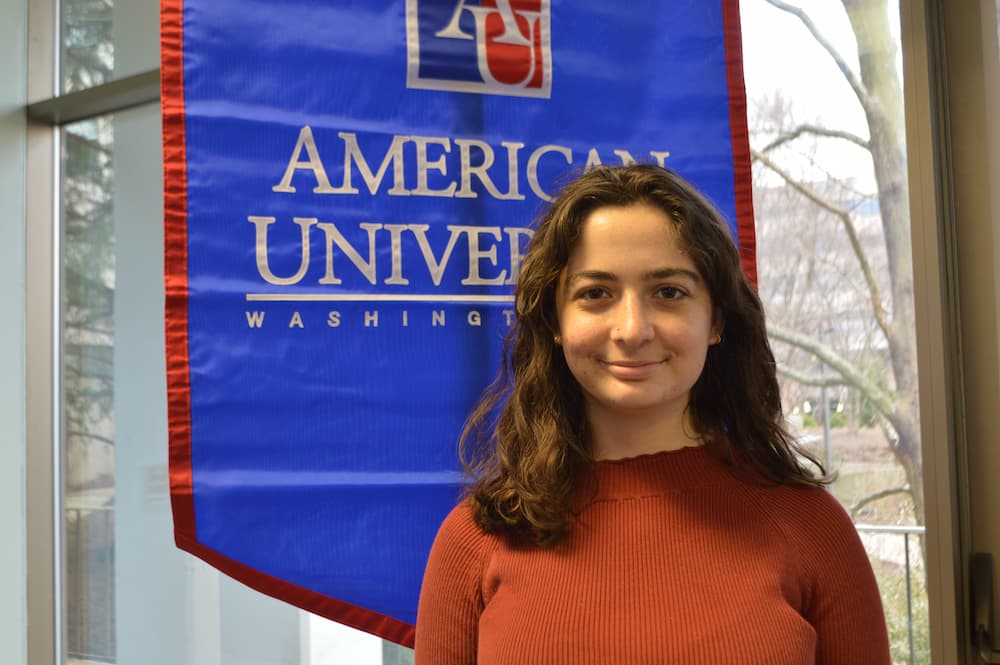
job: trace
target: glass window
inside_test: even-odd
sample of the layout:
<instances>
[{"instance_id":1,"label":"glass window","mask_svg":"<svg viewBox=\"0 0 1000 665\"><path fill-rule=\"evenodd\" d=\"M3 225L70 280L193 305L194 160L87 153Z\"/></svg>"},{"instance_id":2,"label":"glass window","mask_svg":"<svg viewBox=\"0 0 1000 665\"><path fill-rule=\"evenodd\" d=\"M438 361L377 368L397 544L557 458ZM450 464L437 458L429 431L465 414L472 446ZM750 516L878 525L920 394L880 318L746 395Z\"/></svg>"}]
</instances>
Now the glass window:
<instances>
[{"instance_id":1,"label":"glass window","mask_svg":"<svg viewBox=\"0 0 1000 665\"><path fill-rule=\"evenodd\" d=\"M62 332L64 503L65 635L68 656L111 663L115 652L114 553L114 458L113 375L115 267L112 205L113 172L111 154L113 135L110 119L103 118L66 127L62 133L63 157L62 199L63 259Z\"/></svg>"},{"instance_id":2,"label":"glass window","mask_svg":"<svg viewBox=\"0 0 1000 665\"><path fill-rule=\"evenodd\" d=\"M186 663L286 665L399 665L412 662L412 652L300 611L242 586L173 546L167 475L167 439L163 336L162 211L160 159L160 123L158 107L149 106L68 126L63 131L62 196L62 267L63 476L64 661L70 664L136 662L152 665Z\"/></svg>"},{"instance_id":3,"label":"glass window","mask_svg":"<svg viewBox=\"0 0 1000 665\"><path fill-rule=\"evenodd\" d=\"M64 0L61 4L61 91L66 93L84 89L120 78L155 69L159 66L158 32L159 18L159 2L147 0Z\"/></svg>"},{"instance_id":4,"label":"glass window","mask_svg":"<svg viewBox=\"0 0 1000 665\"><path fill-rule=\"evenodd\" d=\"M843 3L830 0L748 0L741 3L749 122L754 163L754 196L758 238L759 290L768 312L769 331L779 367L786 413L801 441L840 475L832 488L856 522L880 582L895 662L929 663L928 625L923 543L924 508L922 486L912 265L908 203L898 3L884 0Z\"/></svg>"}]
</instances>

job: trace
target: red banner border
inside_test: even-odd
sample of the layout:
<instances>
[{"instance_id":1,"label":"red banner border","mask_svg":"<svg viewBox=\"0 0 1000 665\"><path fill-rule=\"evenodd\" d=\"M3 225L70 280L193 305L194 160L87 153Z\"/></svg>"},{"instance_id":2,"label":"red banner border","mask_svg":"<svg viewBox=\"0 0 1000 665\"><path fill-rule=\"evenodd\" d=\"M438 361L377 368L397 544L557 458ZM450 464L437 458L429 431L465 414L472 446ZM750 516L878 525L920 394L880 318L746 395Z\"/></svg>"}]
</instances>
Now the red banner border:
<instances>
[{"instance_id":1,"label":"red banner border","mask_svg":"<svg viewBox=\"0 0 1000 665\"><path fill-rule=\"evenodd\" d=\"M187 208L186 145L184 108L182 28L183 0L161 0L161 101L163 144L164 209L165 331L171 501L175 531L191 534L195 533L191 455L190 384L188 348L187 273L187 241L186 230Z\"/></svg>"},{"instance_id":2,"label":"red banner border","mask_svg":"<svg viewBox=\"0 0 1000 665\"><path fill-rule=\"evenodd\" d=\"M757 281L755 224L752 193L752 173L747 116L747 106L743 64L742 37L740 19L740 0L723 0L722 4L730 119L734 168L734 188L738 241L743 269L751 283L756 286Z\"/></svg>"},{"instance_id":3,"label":"red banner border","mask_svg":"<svg viewBox=\"0 0 1000 665\"><path fill-rule=\"evenodd\" d=\"M330 597L269 575L223 555L198 541L194 507L191 445L192 441L188 336L187 227L187 175L184 94L183 33L183 0L161 0L161 98L163 137L165 266L165 326L169 444L169 472L175 543L181 549L198 557L222 572L260 592L315 614L407 647L414 646L415 627L398 620Z\"/></svg>"}]
</instances>

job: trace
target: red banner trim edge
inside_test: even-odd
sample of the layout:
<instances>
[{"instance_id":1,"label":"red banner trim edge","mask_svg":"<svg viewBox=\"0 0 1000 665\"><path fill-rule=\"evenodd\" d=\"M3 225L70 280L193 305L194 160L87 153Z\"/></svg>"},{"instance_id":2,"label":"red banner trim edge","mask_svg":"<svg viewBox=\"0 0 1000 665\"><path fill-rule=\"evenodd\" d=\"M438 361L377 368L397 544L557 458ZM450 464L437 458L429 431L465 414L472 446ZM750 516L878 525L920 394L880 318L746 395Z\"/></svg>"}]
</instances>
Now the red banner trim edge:
<instances>
[{"instance_id":1,"label":"red banner trim edge","mask_svg":"<svg viewBox=\"0 0 1000 665\"><path fill-rule=\"evenodd\" d=\"M178 547L198 557L227 575L260 592L315 614L412 649L416 632L414 626L307 589L272 576L227 557L187 536L175 531L175 536Z\"/></svg>"},{"instance_id":2,"label":"red banner trim edge","mask_svg":"<svg viewBox=\"0 0 1000 665\"><path fill-rule=\"evenodd\" d=\"M744 272L755 287L757 280L755 224L752 194L752 172L747 119L747 105L744 75L739 0L722 0L730 121L734 166L734 191L740 254Z\"/></svg>"},{"instance_id":3,"label":"red banner trim edge","mask_svg":"<svg viewBox=\"0 0 1000 665\"><path fill-rule=\"evenodd\" d=\"M165 309L165 328L169 446L169 471L171 499L175 532L195 537L191 452L190 384L188 347L187 274L187 241L186 230L187 208L186 149L183 77L183 0L161 0L161 100L163 136Z\"/></svg>"},{"instance_id":4,"label":"red banner trim edge","mask_svg":"<svg viewBox=\"0 0 1000 665\"><path fill-rule=\"evenodd\" d=\"M165 331L168 398L169 472L175 542L177 547L194 555L231 577L262 593L323 617L352 627L407 647L414 647L415 627L395 619L327 596L269 575L223 555L198 541L195 521L191 448L192 438L188 341L187 222L187 178L183 52L183 0L161 0L161 95L163 139L164 183Z\"/></svg>"}]
</instances>

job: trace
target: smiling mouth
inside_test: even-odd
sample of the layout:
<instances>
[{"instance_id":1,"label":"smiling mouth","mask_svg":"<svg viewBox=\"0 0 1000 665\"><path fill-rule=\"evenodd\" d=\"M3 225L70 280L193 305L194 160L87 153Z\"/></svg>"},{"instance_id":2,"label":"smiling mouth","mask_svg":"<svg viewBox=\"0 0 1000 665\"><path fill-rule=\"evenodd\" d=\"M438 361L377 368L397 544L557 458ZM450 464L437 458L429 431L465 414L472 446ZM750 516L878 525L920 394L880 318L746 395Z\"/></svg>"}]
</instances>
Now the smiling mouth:
<instances>
[{"instance_id":1,"label":"smiling mouth","mask_svg":"<svg viewBox=\"0 0 1000 665\"><path fill-rule=\"evenodd\" d=\"M647 378L656 372L666 360L652 360L648 361L602 361L602 363L610 374L615 377L624 380L641 380Z\"/></svg>"}]
</instances>

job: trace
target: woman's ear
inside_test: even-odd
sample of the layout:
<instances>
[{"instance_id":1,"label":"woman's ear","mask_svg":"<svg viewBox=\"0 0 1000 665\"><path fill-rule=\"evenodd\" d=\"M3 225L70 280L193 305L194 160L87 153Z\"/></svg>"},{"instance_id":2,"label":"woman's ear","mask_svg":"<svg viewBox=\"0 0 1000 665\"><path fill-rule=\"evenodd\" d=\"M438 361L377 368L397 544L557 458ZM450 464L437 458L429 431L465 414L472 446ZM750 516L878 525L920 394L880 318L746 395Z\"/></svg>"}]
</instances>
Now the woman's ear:
<instances>
[{"instance_id":1,"label":"woman's ear","mask_svg":"<svg viewBox=\"0 0 1000 665\"><path fill-rule=\"evenodd\" d=\"M562 343L562 338L558 320L549 325L549 329L550 329L552 333L552 337L553 341L556 346L561 347Z\"/></svg>"},{"instance_id":2,"label":"woman's ear","mask_svg":"<svg viewBox=\"0 0 1000 665\"><path fill-rule=\"evenodd\" d=\"M713 315L712 335L710 339L710 346L713 346L722 342L723 338L724 324L724 317L720 311L716 309Z\"/></svg>"}]
</instances>

